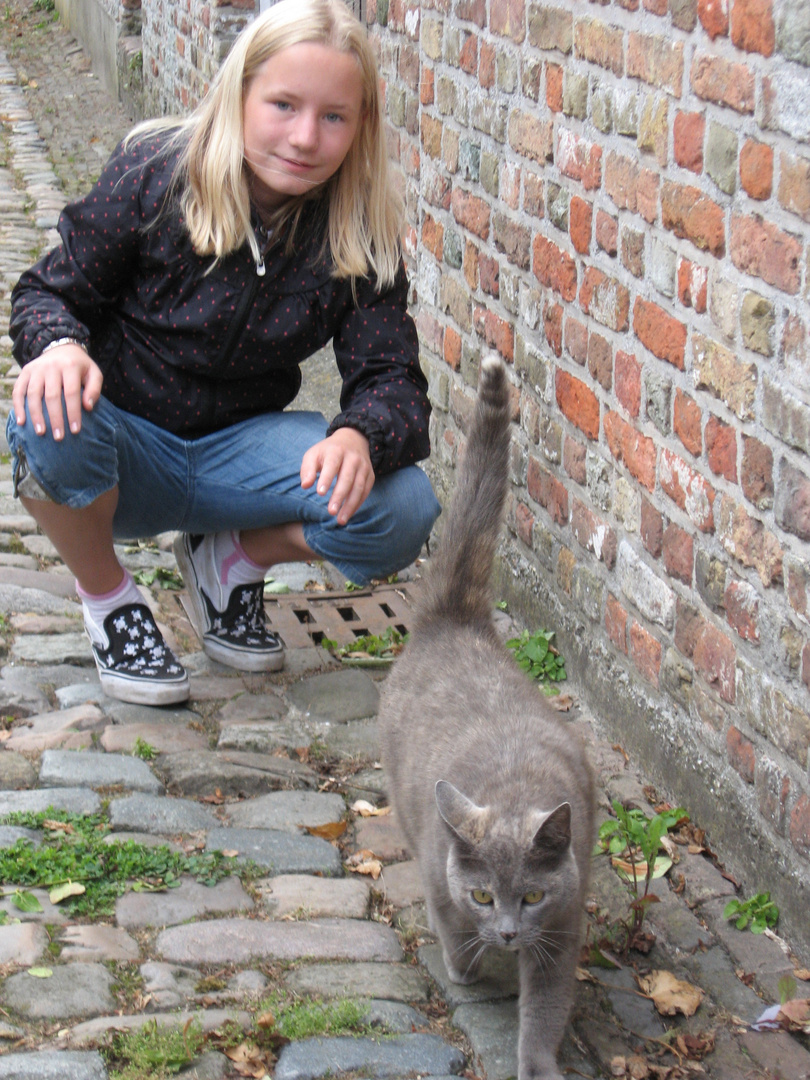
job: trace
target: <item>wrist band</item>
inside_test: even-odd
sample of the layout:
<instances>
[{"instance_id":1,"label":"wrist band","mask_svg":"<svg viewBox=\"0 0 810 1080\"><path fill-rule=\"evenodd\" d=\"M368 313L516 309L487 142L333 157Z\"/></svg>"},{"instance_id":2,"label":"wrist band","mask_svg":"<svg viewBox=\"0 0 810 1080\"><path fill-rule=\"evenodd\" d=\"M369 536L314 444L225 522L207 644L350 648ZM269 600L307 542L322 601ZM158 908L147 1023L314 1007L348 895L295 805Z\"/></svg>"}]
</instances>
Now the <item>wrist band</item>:
<instances>
[{"instance_id":1,"label":"wrist band","mask_svg":"<svg viewBox=\"0 0 810 1080\"><path fill-rule=\"evenodd\" d=\"M87 352L87 349L84 343L77 339L69 337L64 337L52 341L48 343L39 355L43 355L48 351L57 347L70 344L80 347L83 351Z\"/></svg>"}]
</instances>

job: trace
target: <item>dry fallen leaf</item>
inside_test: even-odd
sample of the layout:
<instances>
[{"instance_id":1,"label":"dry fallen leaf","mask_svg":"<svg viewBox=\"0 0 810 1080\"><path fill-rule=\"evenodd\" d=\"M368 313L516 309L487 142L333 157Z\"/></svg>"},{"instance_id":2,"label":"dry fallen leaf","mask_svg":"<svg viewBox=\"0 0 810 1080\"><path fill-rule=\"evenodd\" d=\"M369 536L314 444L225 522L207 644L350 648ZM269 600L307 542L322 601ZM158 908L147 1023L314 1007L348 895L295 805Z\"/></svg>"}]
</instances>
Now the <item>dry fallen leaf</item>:
<instances>
[{"instance_id":1,"label":"dry fallen leaf","mask_svg":"<svg viewBox=\"0 0 810 1080\"><path fill-rule=\"evenodd\" d=\"M43 828L53 831L60 831L69 834L73 834L75 830L74 826L69 823L46 819L43 823Z\"/></svg>"},{"instance_id":2,"label":"dry fallen leaf","mask_svg":"<svg viewBox=\"0 0 810 1080\"><path fill-rule=\"evenodd\" d=\"M347 829L348 823L345 821L327 823L319 826L308 826L304 827L304 831L309 834L329 841L334 840L341 836Z\"/></svg>"},{"instance_id":3,"label":"dry fallen leaf","mask_svg":"<svg viewBox=\"0 0 810 1080\"><path fill-rule=\"evenodd\" d=\"M649 975L636 978L643 993L651 999L660 1014L671 1016L679 1012L688 1017L695 1014L705 993L700 989L683 980L678 979L670 972L662 970L654 970Z\"/></svg>"},{"instance_id":4,"label":"dry fallen leaf","mask_svg":"<svg viewBox=\"0 0 810 1080\"><path fill-rule=\"evenodd\" d=\"M810 999L794 999L783 1004L778 1016L779 1021L789 1030L810 1033Z\"/></svg>"},{"instance_id":5,"label":"dry fallen leaf","mask_svg":"<svg viewBox=\"0 0 810 1080\"><path fill-rule=\"evenodd\" d=\"M391 814L391 807L388 806L380 808L363 799L359 799L351 806L351 810L355 813L363 817L376 816L385 816Z\"/></svg>"},{"instance_id":6,"label":"dry fallen leaf","mask_svg":"<svg viewBox=\"0 0 810 1080\"><path fill-rule=\"evenodd\" d=\"M548 699L551 706L556 710L562 712L566 712L570 710L574 704L574 700L572 696L568 694L561 694L557 695L551 695Z\"/></svg>"},{"instance_id":7,"label":"dry fallen leaf","mask_svg":"<svg viewBox=\"0 0 810 1080\"><path fill-rule=\"evenodd\" d=\"M262 1080L269 1075L268 1066L265 1053L252 1043L244 1042L235 1047L223 1049L224 1055L230 1059L239 1075L257 1080Z\"/></svg>"},{"instance_id":8,"label":"dry fallen leaf","mask_svg":"<svg viewBox=\"0 0 810 1080\"><path fill-rule=\"evenodd\" d=\"M269 1011L267 1011L256 1018L255 1022L258 1027L264 1029L273 1029L276 1025L276 1019L273 1013Z\"/></svg>"},{"instance_id":9,"label":"dry fallen leaf","mask_svg":"<svg viewBox=\"0 0 810 1080\"><path fill-rule=\"evenodd\" d=\"M803 981L810 981L810 970L802 968L794 969L793 976L797 979Z\"/></svg>"},{"instance_id":10,"label":"dry fallen leaf","mask_svg":"<svg viewBox=\"0 0 810 1080\"><path fill-rule=\"evenodd\" d=\"M675 1044L681 1054L691 1061L696 1061L701 1059L707 1054L713 1051L715 1043L715 1034L713 1030L708 1032L702 1032L697 1035L687 1033L679 1034L675 1040Z\"/></svg>"},{"instance_id":11,"label":"dry fallen leaf","mask_svg":"<svg viewBox=\"0 0 810 1080\"><path fill-rule=\"evenodd\" d=\"M382 871L382 863L374 854L370 849L363 849L351 855L344 865L352 872L370 876L375 880L378 879Z\"/></svg>"},{"instance_id":12,"label":"dry fallen leaf","mask_svg":"<svg viewBox=\"0 0 810 1080\"><path fill-rule=\"evenodd\" d=\"M236 858L239 854L239 849L223 849L221 854L225 857L230 858Z\"/></svg>"}]
</instances>

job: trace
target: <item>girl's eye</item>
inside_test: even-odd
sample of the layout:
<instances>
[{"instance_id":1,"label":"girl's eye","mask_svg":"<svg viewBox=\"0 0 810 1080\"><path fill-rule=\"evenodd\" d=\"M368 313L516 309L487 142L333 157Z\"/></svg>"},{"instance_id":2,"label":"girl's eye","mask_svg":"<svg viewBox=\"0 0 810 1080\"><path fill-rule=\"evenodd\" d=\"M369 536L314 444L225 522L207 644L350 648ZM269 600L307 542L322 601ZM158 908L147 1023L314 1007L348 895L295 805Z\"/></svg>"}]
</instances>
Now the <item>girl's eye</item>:
<instances>
[{"instance_id":1,"label":"girl's eye","mask_svg":"<svg viewBox=\"0 0 810 1080\"><path fill-rule=\"evenodd\" d=\"M334 113L326 114L325 119L330 123L335 123L340 122L344 119L340 114Z\"/></svg>"},{"instance_id":2,"label":"girl's eye","mask_svg":"<svg viewBox=\"0 0 810 1080\"><path fill-rule=\"evenodd\" d=\"M488 891L477 889L472 892L473 899L479 904L486 905L493 903L493 897Z\"/></svg>"},{"instance_id":3,"label":"girl's eye","mask_svg":"<svg viewBox=\"0 0 810 1080\"><path fill-rule=\"evenodd\" d=\"M524 902L529 905L536 905L543 899L544 893L541 889L536 891L529 892L523 896Z\"/></svg>"},{"instance_id":4,"label":"girl's eye","mask_svg":"<svg viewBox=\"0 0 810 1080\"><path fill-rule=\"evenodd\" d=\"M288 111L291 107L289 103L285 101L277 101L273 103L277 109L283 111Z\"/></svg>"}]
</instances>

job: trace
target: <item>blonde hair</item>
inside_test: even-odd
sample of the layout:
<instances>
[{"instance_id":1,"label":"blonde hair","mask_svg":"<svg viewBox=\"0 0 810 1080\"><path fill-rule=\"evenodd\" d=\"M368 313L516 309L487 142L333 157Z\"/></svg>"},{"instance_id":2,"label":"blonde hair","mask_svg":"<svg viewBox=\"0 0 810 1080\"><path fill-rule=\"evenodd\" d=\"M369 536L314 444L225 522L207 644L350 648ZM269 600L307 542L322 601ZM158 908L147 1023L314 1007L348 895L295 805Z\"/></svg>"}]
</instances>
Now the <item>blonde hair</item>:
<instances>
[{"instance_id":1,"label":"blonde hair","mask_svg":"<svg viewBox=\"0 0 810 1080\"><path fill-rule=\"evenodd\" d=\"M306 204L326 194L328 214L321 256L330 255L336 278L376 276L378 288L390 287L399 269L401 204L390 177L377 64L364 29L342 0L281 0L241 31L205 99L185 121L147 121L134 130L129 140L159 129L175 128L170 144L182 148L174 178L181 212L195 252L220 259L248 243L258 261L259 251L251 220L247 167L244 160L243 98L260 67L275 54L298 43L320 43L354 56L361 74L362 110L357 134L339 170L315 193L292 198L280 207L271 223L275 230L287 229L287 244L291 249Z\"/></svg>"}]
</instances>

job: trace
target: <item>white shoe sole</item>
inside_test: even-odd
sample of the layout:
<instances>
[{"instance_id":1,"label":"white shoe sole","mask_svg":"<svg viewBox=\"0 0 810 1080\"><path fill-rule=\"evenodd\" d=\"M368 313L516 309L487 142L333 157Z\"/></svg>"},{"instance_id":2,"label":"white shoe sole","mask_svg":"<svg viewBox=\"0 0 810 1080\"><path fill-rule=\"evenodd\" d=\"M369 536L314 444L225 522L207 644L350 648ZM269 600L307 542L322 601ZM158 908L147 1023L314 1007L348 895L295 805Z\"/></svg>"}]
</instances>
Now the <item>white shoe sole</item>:
<instances>
[{"instance_id":1,"label":"white shoe sole","mask_svg":"<svg viewBox=\"0 0 810 1080\"><path fill-rule=\"evenodd\" d=\"M234 669L250 672L275 671L281 670L284 666L285 652L283 648L276 653L260 653L248 651L240 651L231 646L226 646L206 633L207 615L192 560L186 549L185 534L179 532L173 543L173 551L186 587L189 618L207 656L216 661ZM193 588L188 587L193 582Z\"/></svg>"},{"instance_id":2,"label":"white shoe sole","mask_svg":"<svg viewBox=\"0 0 810 1080\"><path fill-rule=\"evenodd\" d=\"M151 683L147 680L134 678L129 679L118 674L99 671L99 677L102 688L106 696L128 703L156 706L182 703L189 699L190 691L188 680L165 684Z\"/></svg>"}]
</instances>

